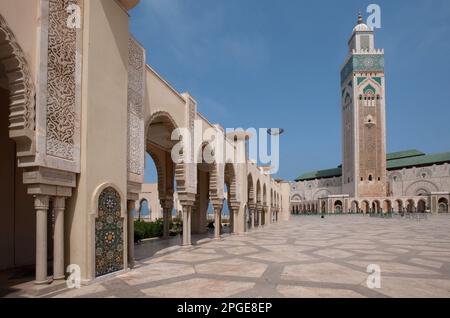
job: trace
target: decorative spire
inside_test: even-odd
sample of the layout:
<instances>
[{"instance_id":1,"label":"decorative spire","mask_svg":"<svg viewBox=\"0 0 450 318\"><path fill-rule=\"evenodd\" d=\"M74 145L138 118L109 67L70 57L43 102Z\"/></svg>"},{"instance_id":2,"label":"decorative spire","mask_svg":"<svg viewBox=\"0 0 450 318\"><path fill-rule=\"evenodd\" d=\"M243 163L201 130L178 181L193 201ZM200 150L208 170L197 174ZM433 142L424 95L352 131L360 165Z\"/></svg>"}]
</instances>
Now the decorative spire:
<instances>
[{"instance_id":1,"label":"decorative spire","mask_svg":"<svg viewBox=\"0 0 450 318\"><path fill-rule=\"evenodd\" d=\"M360 25L358 24L363 24L363 18L361 12L362 11L359 11L358 16L357 24Z\"/></svg>"}]
</instances>

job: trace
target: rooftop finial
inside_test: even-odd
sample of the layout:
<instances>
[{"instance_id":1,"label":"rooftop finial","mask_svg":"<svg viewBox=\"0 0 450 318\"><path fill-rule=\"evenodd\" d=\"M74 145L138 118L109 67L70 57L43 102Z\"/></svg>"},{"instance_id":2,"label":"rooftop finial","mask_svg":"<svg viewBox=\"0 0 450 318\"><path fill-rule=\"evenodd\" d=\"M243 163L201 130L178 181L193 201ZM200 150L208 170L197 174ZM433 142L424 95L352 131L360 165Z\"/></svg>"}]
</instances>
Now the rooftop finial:
<instances>
[{"instance_id":1,"label":"rooftop finial","mask_svg":"<svg viewBox=\"0 0 450 318\"><path fill-rule=\"evenodd\" d=\"M363 18L360 10L358 14L358 19L357 24L363 24Z\"/></svg>"}]
</instances>

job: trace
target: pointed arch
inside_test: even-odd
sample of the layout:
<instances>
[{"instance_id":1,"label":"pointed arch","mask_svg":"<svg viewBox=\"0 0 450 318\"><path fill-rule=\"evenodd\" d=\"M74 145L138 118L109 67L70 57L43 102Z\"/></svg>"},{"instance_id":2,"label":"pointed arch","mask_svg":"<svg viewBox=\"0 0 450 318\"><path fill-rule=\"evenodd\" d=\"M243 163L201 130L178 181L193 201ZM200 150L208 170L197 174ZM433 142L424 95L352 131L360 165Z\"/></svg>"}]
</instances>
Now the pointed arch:
<instances>
[{"instance_id":1,"label":"pointed arch","mask_svg":"<svg viewBox=\"0 0 450 318\"><path fill-rule=\"evenodd\" d=\"M16 141L18 157L30 156L35 155L35 88L29 66L22 49L4 18L0 13L0 64L7 77L8 85L8 89L10 94L9 115L9 130L10 138Z\"/></svg>"}]
</instances>

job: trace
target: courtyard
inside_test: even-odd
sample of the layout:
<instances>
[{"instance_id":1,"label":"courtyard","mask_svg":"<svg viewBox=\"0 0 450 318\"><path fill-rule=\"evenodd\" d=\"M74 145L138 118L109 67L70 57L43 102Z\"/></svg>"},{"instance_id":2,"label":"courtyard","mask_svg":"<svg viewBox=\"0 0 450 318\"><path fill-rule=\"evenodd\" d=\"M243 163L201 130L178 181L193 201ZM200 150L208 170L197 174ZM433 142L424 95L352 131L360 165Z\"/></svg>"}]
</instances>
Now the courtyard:
<instances>
[{"instance_id":1,"label":"courtyard","mask_svg":"<svg viewBox=\"0 0 450 318\"><path fill-rule=\"evenodd\" d=\"M148 297L203 298L265 297L275 298L290 297L294 298L325 297L450 297L450 215L434 215L422 220L396 218L390 219L374 218L361 215L335 215L322 219L317 216L292 216L290 221L264 227L242 235L227 235L221 241L208 238L193 238L194 245L188 249L177 246L179 238L166 241L152 241L136 246L136 263L133 271L77 289L56 292L46 297L118 297L133 298ZM367 288L367 266L376 263L381 269L381 289L371 289Z\"/></svg>"}]
</instances>

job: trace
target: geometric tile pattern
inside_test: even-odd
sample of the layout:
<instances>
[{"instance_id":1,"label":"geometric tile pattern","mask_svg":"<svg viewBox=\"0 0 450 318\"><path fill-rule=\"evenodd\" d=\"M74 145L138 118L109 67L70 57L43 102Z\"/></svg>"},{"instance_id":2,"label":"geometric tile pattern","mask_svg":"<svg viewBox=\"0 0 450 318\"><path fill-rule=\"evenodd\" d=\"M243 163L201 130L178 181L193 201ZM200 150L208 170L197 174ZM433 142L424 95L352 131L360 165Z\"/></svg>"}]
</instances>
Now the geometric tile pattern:
<instances>
[{"instance_id":1,"label":"geometric tile pattern","mask_svg":"<svg viewBox=\"0 0 450 318\"><path fill-rule=\"evenodd\" d=\"M450 215L431 216L426 220L383 219L356 215L342 215L325 217L305 216L291 217L290 221L276 224L246 234L227 236L222 240L194 237L195 246L183 248L172 245L180 238L175 238L171 241L153 241L136 247L136 255L140 256L135 269L119 276L80 289L61 292L52 296L67 297L204 297L271 297L275 298L290 297L308 298L313 297L450 297ZM371 263L381 267L381 289L371 289L367 287L367 267ZM158 244L162 244L157 252L146 258L143 251L150 250Z\"/></svg>"},{"instance_id":2,"label":"geometric tile pattern","mask_svg":"<svg viewBox=\"0 0 450 318\"><path fill-rule=\"evenodd\" d=\"M96 277L101 276L118 271L123 269L123 219L121 216L121 202L119 193L111 187L107 187L100 195L98 201L98 216L95 221L95 234L96 238L95 243Z\"/></svg>"}]
</instances>

